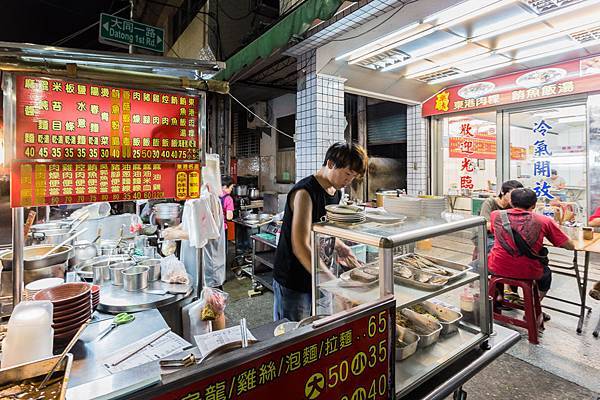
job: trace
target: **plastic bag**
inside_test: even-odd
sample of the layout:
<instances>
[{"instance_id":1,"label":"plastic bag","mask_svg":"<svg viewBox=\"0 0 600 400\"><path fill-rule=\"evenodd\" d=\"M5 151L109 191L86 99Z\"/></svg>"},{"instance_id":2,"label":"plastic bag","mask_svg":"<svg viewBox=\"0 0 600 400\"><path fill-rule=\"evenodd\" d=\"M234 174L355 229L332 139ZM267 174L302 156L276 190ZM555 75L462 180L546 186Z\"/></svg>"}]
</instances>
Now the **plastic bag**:
<instances>
[{"instance_id":1,"label":"plastic bag","mask_svg":"<svg viewBox=\"0 0 600 400\"><path fill-rule=\"evenodd\" d=\"M161 281L169 283L175 283L188 284L189 280L184 264L173 255L166 257L161 260Z\"/></svg>"},{"instance_id":2,"label":"plastic bag","mask_svg":"<svg viewBox=\"0 0 600 400\"><path fill-rule=\"evenodd\" d=\"M220 290L215 288L204 287L201 292L200 299L204 301L204 305L201 312L201 320L206 321L212 321L224 313L224 310L227 303L228 295L226 292Z\"/></svg>"},{"instance_id":3,"label":"plastic bag","mask_svg":"<svg viewBox=\"0 0 600 400\"><path fill-rule=\"evenodd\" d=\"M129 229L130 233L135 234L136 234L141 231L143 226L141 218L137 215L136 214L132 214L130 220L130 224Z\"/></svg>"}]
</instances>

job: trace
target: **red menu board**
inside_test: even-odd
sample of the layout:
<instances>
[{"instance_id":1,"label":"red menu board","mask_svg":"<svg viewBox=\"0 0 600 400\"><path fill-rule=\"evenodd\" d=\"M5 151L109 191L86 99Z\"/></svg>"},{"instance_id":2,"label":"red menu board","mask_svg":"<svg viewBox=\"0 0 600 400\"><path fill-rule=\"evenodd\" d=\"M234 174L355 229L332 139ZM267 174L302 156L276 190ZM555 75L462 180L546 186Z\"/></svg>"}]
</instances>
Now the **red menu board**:
<instances>
[{"instance_id":1,"label":"red menu board","mask_svg":"<svg viewBox=\"0 0 600 400\"><path fill-rule=\"evenodd\" d=\"M124 201L157 198L174 198L180 200L198 197L200 188L200 165L196 163L132 163L124 162L102 163L29 163L15 162L12 166L11 195L11 207L84 203L102 201Z\"/></svg>"},{"instance_id":2,"label":"red menu board","mask_svg":"<svg viewBox=\"0 0 600 400\"><path fill-rule=\"evenodd\" d=\"M463 158L465 157L477 159L496 159L496 144L495 140L471 139L472 145L470 150L464 147L464 138L460 137L449 137L449 158ZM525 160L527 155L527 149L520 147L515 147L511 145L510 148L510 154L511 160Z\"/></svg>"},{"instance_id":3,"label":"red menu board","mask_svg":"<svg viewBox=\"0 0 600 400\"><path fill-rule=\"evenodd\" d=\"M92 202L97 201L119 201L156 198L175 198L181 200L199 196L200 178L198 120L199 97L173 92L125 88L79 81L17 75L16 80L16 124L15 153L11 170L11 207Z\"/></svg>"},{"instance_id":4,"label":"red menu board","mask_svg":"<svg viewBox=\"0 0 600 400\"><path fill-rule=\"evenodd\" d=\"M452 86L441 91L422 104L422 117L469 110L475 110L502 105L595 91L600 90L600 55L587 58L574 60L490 78L469 84Z\"/></svg>"},{"instance_id":5,"label":"red menu board","mask_svg":"<svg viewBox=\"0 0 600 400\"><path fill-rule=\"evenodd\" d=\"M171 385L163 385L158 395L143 395L147 399L173 400L194 399L271 399L275 398L298 399L338 399L342 400L361 399L383 400L394 397L394 376L390 374L393 347L391 341L394 323L393 308L383 310L379 309L348 323L320 334L289 345L284 342L281 347L277 348L263 356L248 362L233 366L225 371L216 373L212 376L187 385L175 382Z\"/></svg>"},{"instance_id":6,"label":"red menu board","mask_svg":"<svg viewBox=\"0 0 600 400\"><path fill-rule=\"evenodd\" d=\"M198 98L191 96L163 92L129 89L57 79L17 76L16 160L34 160L38 159L95 161L118 160L198 160Z\"/></svg>"}]
</instances>

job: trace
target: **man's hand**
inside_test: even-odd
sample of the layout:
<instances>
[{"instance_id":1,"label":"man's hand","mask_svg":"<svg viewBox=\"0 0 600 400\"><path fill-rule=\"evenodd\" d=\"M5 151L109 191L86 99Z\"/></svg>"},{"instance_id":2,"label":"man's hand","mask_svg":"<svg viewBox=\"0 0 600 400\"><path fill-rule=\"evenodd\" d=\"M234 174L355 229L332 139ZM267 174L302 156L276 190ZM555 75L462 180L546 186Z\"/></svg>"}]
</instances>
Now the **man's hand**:
<instances>
[{"instance_id":1,"label":"man's hand","mask_svg":"<svg viewBox=\"0 0 600 400\"><path fill-rule=\"evenodd\" d=\"M568 240L565 244L561 246L563 248L567 250L574 250L575 248L574 242L572 240Z\"/></svg>"},{"instance_id":2,"label":"man's hand","mask_svg":"<svg viewBox=\"0 0 600 400\"><path fill-rule=\"evenodd\" d=\"M162 233L162 237L166 240L188 240L189 236L187 232L181 228L181 225L179 225L175 227L170 227L163 230Z\"/></svg>"},{"instance_id":3,"label":"man's hand","mask_svg":"<svg viewBox=\"0 0 600 400\"><path fill-rule=\"evenodd\" d=\"M335 246L337 254L338 263L339 263L349 268L354 268L362 266L360 262L352 252L352 250L340 240L336 240L336 246Z\"/></svg>"}]
</instances>

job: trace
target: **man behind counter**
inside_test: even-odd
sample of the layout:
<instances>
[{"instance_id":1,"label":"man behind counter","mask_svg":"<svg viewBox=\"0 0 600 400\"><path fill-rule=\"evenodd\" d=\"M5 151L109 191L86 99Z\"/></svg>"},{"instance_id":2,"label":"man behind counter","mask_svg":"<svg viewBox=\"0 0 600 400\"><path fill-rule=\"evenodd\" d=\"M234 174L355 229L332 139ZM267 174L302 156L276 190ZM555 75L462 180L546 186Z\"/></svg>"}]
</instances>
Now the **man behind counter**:
<instances>
[{"instance_id":1,"label":"man behind counter","mask_svg":"<svg viewBox=\"0 0 600 400\"><path fill-rule=\"evenodd\" d=\"M332 204L338 204L340 199L339 189L347 186L356 178L363 175L367 167L367 154L361 146L348 143L335 143L327 150L321 170L299 181L288 194L284 212L283 223L275 258L273 287L274 295L274 321L286 318L292 321L298 321L311 315L311 259L310 236L312 224L318 222L326 213L325 206ZM338 259L342 262L356 260L349 248L340 241L336 240L331 246L321 244L321 248L336 248Z\"/></svg>"}]
</instances>

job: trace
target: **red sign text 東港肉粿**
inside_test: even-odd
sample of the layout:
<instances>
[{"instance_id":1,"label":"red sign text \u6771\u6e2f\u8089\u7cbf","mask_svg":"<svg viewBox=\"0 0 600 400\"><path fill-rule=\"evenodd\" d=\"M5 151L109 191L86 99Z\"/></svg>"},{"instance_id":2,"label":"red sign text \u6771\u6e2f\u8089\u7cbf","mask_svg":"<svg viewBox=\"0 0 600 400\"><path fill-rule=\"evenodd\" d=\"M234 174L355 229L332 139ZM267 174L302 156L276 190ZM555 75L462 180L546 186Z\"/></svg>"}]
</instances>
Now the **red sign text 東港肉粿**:
<instances>
[{"instance_id":1,"label":"red sign text \u6771\u6e2f\u8089\u7cbf","mask_svg":"<svg viewBox=\"0 0 600 400\"><path fill-rule=\"evenodd\" d=\"M452 86L441 91L422 104L422 117L472 110L477 110L489 107L537 100L600 90L600 56L592 57L564 62L496 77L492 77L485 80L468 84Z\"/></svg>"}]
</instances>

